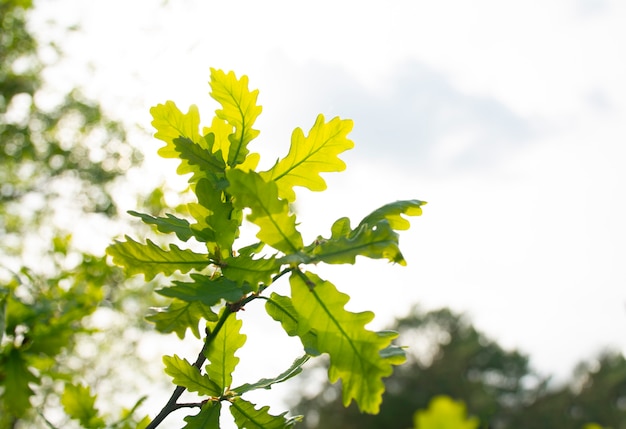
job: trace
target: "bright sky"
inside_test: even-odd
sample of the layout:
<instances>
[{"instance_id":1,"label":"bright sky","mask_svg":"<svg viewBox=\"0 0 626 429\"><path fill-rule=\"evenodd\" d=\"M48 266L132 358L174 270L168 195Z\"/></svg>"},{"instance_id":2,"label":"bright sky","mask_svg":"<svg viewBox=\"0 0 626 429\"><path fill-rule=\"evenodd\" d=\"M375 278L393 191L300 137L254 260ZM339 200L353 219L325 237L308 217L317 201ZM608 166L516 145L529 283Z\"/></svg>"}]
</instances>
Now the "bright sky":
<instances>
[{"instance_id":1,"label":"bright sky","mask_svg":"<svg viewBox=\"0 0 626 429\"><path fill-rule=\"evenodd\" d=\"M301 191L298 204L305 234L327 234L333 221L347 213L356 220L388 201L417 198L428 201L423 217L413 219L411 230L402 234L401 246L410 265L406 268L361 260L356 267L320 268L319 272L353 297L350 308L377 312L376 328L384 326L417 302L427 308L446 306L468 313L477 326L504 345L530 353L535 368L566 378L577 361L590 358L607 345L626 351L626 238L624 194L626 150L626 2L605 0L501 1L496 0L386 1L227 1L173 0L156 6L154 0L117 1L50 0L40 4L35 26L46 30L41 37L62 37L42 24L48 18L81 25L82 31L62 40L68 59L49 77L60 88L83 84L88 94L103 101L111 112L150 129L149 106L171 99L184 109L194 102L208 123L215 107L208 96L209 66L249 75L252 88L259 88L264 112L257 124L262 133L254 149L264 154L267 165L287 149L291 130L298 125L308 131L318 113L355 119L354 150L344 156L349 168L341 175L328 176L329 191L316 195Z\"/></svg>"}]
</instances>

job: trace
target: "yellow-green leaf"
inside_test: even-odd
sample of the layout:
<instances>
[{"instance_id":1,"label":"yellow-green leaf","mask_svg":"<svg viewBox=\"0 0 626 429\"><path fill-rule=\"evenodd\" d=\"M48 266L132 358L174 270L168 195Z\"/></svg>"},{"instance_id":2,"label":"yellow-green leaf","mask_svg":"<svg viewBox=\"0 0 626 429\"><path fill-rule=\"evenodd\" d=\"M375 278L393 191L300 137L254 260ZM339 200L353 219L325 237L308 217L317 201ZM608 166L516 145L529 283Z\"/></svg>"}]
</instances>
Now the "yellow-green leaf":
<instances>
[{"instance_id":1,"label":"yellow-green leaf","mask_svg":"<svg viewBox=\"0 0 626 429\"><path fill-rule=\"evenodd\" d=\"M212 321L217 320L217 315L207 306L198 301L190 302L181 301L175 299L167 308L153 308L154 313L145 318L154 323L158 332L167 333L175 332L179 338L183 339L188 327L196 338L200 338L200 334L198 326L201 319Z\"/></svg>"},{"instance_id":2,"label":"yellow-green leaf","mask_svg":"<svg viewBox=\"0 0 626 429\"><path fill-rule=\"evenodd\" d=\"M140 274L144 274L147 281L153 278L158 274L162 273L169 276L178 270L183 273L186 273L193 269L200 270L209 265L209 261L207 255L199 254L187 249L181 249L174 244L170 244L169 250L164 250L149 239L143 244L135 241L126 235L126 242L121 242L116 240L115 243L107 248L107 253L113 258L113 262L118 265L124 267L129 275Z\"/></svg>"},{"instance_id":3,"label":"yellow-green leaf","mask_svg":"<svg viewBox=\"0 0 626 429\"><path fill-rule=\"evenodd\" d=\"M99 415L99 413L95 406L96 396L92 395L88 386L67 384L61 397L61 403L65 411L71 418L79 421L83 427L94 429L106 427L104 420Z\"/></svg>"},{"instance_id":4,"label":"yellow-green leaf","mask_svg":"<svg viewBox=\"0 0 626 429\"><path fill-rule=\"evenodd\" d=\"M236 351L244 345L246 341L246 335L240 333L242 323L234 314L229 316L222 327L213 339L205 355L210 362L205 368L209 376L223 391L231 386L232 380L232 373L239 362L239 358L235 356Z\"/></svg>"},{"instance_id":5,"label":"yellow-green leaf","mask_svg":"<svg viewBox=\"0 0 626 429\"><path fill-rule=\"evenodd\" d=\"M297 252L302 249L303 245L302 237L296 228L295 215L291 214L286 200L279 199L275 182L265 182L258 173L252 171L244 172L237 169L227 171L227 178L230 184L229 191L234 197L233 203L235 207L241 209L250 208L251 212L247 218L261 228L256 236L262 241L278 250L288 254Z\"/></svg>"},{"instance_id":6,"label":"yellow-green leaf","mask_svg":"<svg viewBox=\"0 0 626 429\"><path fill-rule=\"evenodd\" d=\"M239 80L232 71L227 74L222 71L211 68L211 97L220 103L223 108L216 111L216 115L234 128L234 132L228 136L230 145L228 152L227 165L232 166L243 163L248 153L247 144L258 135L259 131L252 128L253 124L262 110L261 106L256 105L258 90L248 91L248 77L244 75Z\"/></svg>"},{"instance_id":7,"label":"yellow-green leaf","mask_svg":"<svg viewBox=\"0 0 626 429\"><path fill-rule=\"evenodd\" d=\"M427 410L418 410L414 416L414 421L415 429L476 429L480 426L477 418L466 418L465 405L461 402L457 402L446 396L438 396L432 399Z\"/></svg>"},{"instance_id":8,"label":"yellow-green leaf","mask_svg":"<svg viewBox=\"0 0 626 429\"><path fill-rule=\"evenodd\" d=\"M198 392L198 396L219 396L222 392L215 382L206 374L201 374L199 369L191 364L186 360L176 356L163 356L163 361L165 365L165 373L172 377L173 383L179 386L184 387L190 392Z\"/></svg>"},{"instance_id":9,"label":"yellow-green leaf","mask_svg":"<svg viewBox=\"0 0 626 429\"><path fill-rule=\"evenodd\" d=\"M346 137L351 130L354 123L350 120L342 120L337 117L326 123L323 115L320 114L306 138L301 128L296 128L292 134L291 145L288 155L277 163L269 170L260 174L266 181L273 180L277 182L279 196L291 202L295 200L294 186L302 186L314 191L322 191L326 189L326 183L319 173L324 172L337 172L345 170L345 163L338 158L339 154L354 147L354 143Z\"/></svg>"},{"instance_id":10,"label":"yellow-green leaf","mask_svg":"<svg viewBox=\"0 0 626 429\"><path fill-rule=\"evenodd\" d=\"M385 387L382 380L391 374L393 360L384 358L380 353L391 343L391 337L367 330L364 326L373 320L374 314L370 312L353 313L345 310L344 306L349 300L348 296L338 291L332 283L323 280L314 274L297 271L291 275L290 280L293 304L300 318L298 325L299 331L307 335L310 330L317 334L317 347L321 353L328 353L330 357L329 380L333 383L341 379L342 387L343 405L348 406L354 398L362 412L373 414L378 413Z\"/></svg>"},{"instance_id":11,"label":"yellow-green leaf","mask_svg":"<svg viewBox=\"0 0 626 429\"><path fill-rule=\"evenodd\" d=\"M255 405L237 396L231 403L230 410L239 429L284 429L292 427L296 423L302 419L299 417L288 419L285 417L286 413L275 416L269 413L269 407L265 406L259 409L255 409Z\"/></svg>"}]
</instances>

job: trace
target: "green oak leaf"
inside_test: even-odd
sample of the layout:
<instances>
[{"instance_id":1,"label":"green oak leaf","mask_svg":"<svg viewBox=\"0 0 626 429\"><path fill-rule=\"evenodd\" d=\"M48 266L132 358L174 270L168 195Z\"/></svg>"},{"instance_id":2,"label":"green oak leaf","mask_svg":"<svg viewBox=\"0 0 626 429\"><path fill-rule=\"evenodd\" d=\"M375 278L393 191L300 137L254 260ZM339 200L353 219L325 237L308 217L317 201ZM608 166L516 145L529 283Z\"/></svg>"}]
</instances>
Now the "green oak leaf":
<instances>
[{"instance_id":1,"label":"green oak leaf","mask_svg":"<svg viewBox=\"0 0 626 429\"><path fill-rule=\"evenodd\" d=\"M211 78L210 82L211 90L210 96L220 103L223 108L216 111L217 117L225 121L234 128L234 132L228 137L230 143L227 164L231 167L244 162L248 153L247 144L258 135L259 131L252 128L253 124L262 110L261 106L256 105L258 90L248 91L248 77L244 75L238 80L232 71L227 74L222 71L211 68Z\"/></svg>"},{"instance_id":2,"label":"green oak leaf","mask_svg":"<svg viewBox=\"0 0 626 429\"><path fill-rule=\"evenodd\" d=\"M311 331L305 332L301 329L299 324L300 316L294 308L291 298L273 292L267 300L265 307L269 316L280 323L282 327L289 336L297 336L301 339L305 352L312 356L317 356L321 354L317 349L317 338L315 333Z\"/></svg>"},{"instance_id":3,"label":"green oak leaf","mask_svg":"<svg viewBox=\"0 0 626 429\"><path fill-rule=\"evenodd\" d=\"M415 200L402 200L384 205L371 213L362 220L357 228L365 224L374 225L383 220L387 220L393 230L407 230L410 226L410 222L402 216L420 216L422 212L421 206L426 204L426 202Z\"/></svg>"},{"instance_id":4,"label":"green oak leaf","mask_svg":"<svg viewBox=\"0 0 626 429\"><path fill-rule=\"evenodd\" d=\"M299 417L288 419L285 417L286 413L276 416L269 414L269 407L266 406L256 410L255 405L237 396L231 403L230 410L235 420L236 425L240 429L283 429L292 427L297 422L302 419Z\"/></svg>"},{"instance_id":5,"label":"green oak leaf","mask_svg":"<svg viewBox=\"0 0 626 429\"><path fill-rule=\"evenodd\" d=\"M141 218L144 223L154 225L156 226L158 231L165 233L175 233L178 238L182 241L188 241L193 235L188 221L177 217L171 214L167 213L166 218L160 217L154 217L147 214L137 212L132 210L127 212L133 216Z\"/></svg>"},{"instance_id":6,"label":"green oak leaf","mask_svg":"<svg viewBox=\"0 0 626 429\"><path fill-rule=\"evenodd\" d=\"M407 265L398 245L399 236L392 228L388 221L384 219L372 225L365 223L353 230L350 227L350 220L346 218L341 218L334 223L331 229L331 237L327 239L320 237L306 249L314 261L320 261L331 264L341 264L345 263L354 264L358 255L376 259L384 258L401 265Z\"/></svg>"},{"instance_id":7,"label":"green oak leaf","mask_svg":"<svg viewBox=\"0 0 626 429\"><path fill-rule=\"evenodd\" d=\"M150 111L153 117L152 125L156 130L154 137L163 141L167 144L158 150L158 154L165 158L170 158L179 159L181 163L177 172L180 174L186 174L193 170L189 165L187 160L182 159L174 141L179 138L186 138L199 145L204 149L210 150L205 139L202 138L199 133L199 127L200 119L198 110L196 106L192 105L189 109L188 113L183 114L172 101L168 101L164 104L160 104L151 108Z\"/></svg>"},{"instance_id":8,"label":"green oak leaf","mask_svg":"<svg viewBox=\"0 0 626 429\"><path fill-rule=\"evenodd\" d=\"M262 284L269 285L272 281L272 277L279 272L282 263L273 256L269 258L252 259L251 256L230 257L219 263L223 274L230 279L234 280L240 284L248 284L252 286L256 292L258 286Z\"/></svg>"},{"instance_id":9,"label":"green oak leaf","mask_svg":"<svg viewBox=\"0 0 626 429\"><path fill-rule=\"evenodd\" d=\"M380 352L390 345L391 339L388 335L380 335L365 328L375 315L371 312L353 313L345 310L344 306L349 300L348 296L338 291L331 282L322 280L313 273L293 272L290 278L293 305L300 316L299 329L305 334L312 330L317 334L317 346L321 353L328 353L330 357L329 380L333 383L341 379L342 387L343 405L348 406L354 398L362 412L373 414L378 413L385 388L382 379L392 374L392 361L381 356Z\"/></svg>"},{"instance_id":10,"label":"green oak leaf","mask_svg":"<svg viewBox=\"0 0 626 429\"><path fill-rule=\"evenodd\" d=\"M218 304L222 299L228 302L234 302L238 301L247 293L252 290L248 287L242 287L239 283L222 276L214 278L199 274L191 274L192 282L188 282L174 281L174 286L159 289L155 291L161 295L176 298L188 302L198 302L208 307Z\"/></svg>"},{"instance_id":11,"label":"green oak leaf","mask_svg":"<svg viewBox=\"0 0 626 429\"><path fill-rule=\"evenodd\" d=\"M186 424L182 429L220 429L220 419L221 403L216 401L208 401L202 406L201 410L198 414L191 416L184 417Z\"/></svg>"},{"instance_id":12,"label":"green oak leaf","mask_svg":"<svg viewBox=\"0 0 626 429\"><path fill-rule=\"evenodd\" d=\"M163 361L165 365L165 373L171 377L174 384L185 388L190 392L197 392L199 396L220 396L222 392L218 385L206 374L201 374L199 369L191 364L186 360L175 355L173 356L163 356Z\"/></svg>"},{"instance_id":13,"label":"green oak leaf","mask_svg":"<svg viewBox=\"0 0 626 429\"><path fill-rule=\"evenodd\" d=\"M303 247L302 237L296 228L296 218L290 211L286 200L279 199L275 182L265 182L258 173L251 171L247 173L234 169L227 172L227 177L230 183L229 190L234 197L233 203L238 209L251 208L251 213L246 217L260 228L257 237L262 241L278 250L287 254L296 253Z\"/></svg>"},{"instance_id":14,"label":"green oak leaf","mask_svg":"<svg viewBox=\"0 0 626 429\"><path fill-rule=\"evenodd\" d=\"M254 383L250 384L247 383L235 388L231 390L239 395L243 394L250 391L260 389L270 389L274 385L288 380L302 372L302 366L310 359L310 355L303 355L295 360L289 368L277 376L271 379L265 378L261 379Z\"/></svg>"},{"instance_id":15,"label":"green oak leaf","mask_svg":"<svg viewBox=\"0 0 626 429\"><path fill-rule=\"evenodd\" d=\"M126 242L121 242L116 240L115 243L107 248L107 252L113 259L114 263L125 268L126 272L130 275L139 274L144 274L146 280L150 280L160 273L167 275L171 275L177 270L183 273L186 273L193 269L200 270L209 265L209 261L207 255L199 254L187 249L181 249L174 244L170 244L170 249L166 251L148 239L146 244L139 243L126 235Z\"/></svg>"},{"instance_id":16,"label":"green oak leaf","mask_svg":"<svg viewBox=\"0 0 626 429\"><path fill-rule=\"evenodd\" d=\"M6 409L10 410L13 415L18 418L24 415L31 406L29 399L34 393L29 384L39 384L39 378L32 373L22 353L16 349L11 349L5 356L0 355L0 373L4 378L2 381L4 388L0 397L6 405Z\"/></svg>"},{"instance_id":17,"label":"green oak leaf","mask_svg":"<svg viewBox=\"0 0 626 429\"><path fill-rule=\"evenodd\" d=\"M211 342L208 349L205 354L210 363L205 368L210 378L224 391L229 388L232 383L232 373L239 362L239 358L235 356L236 351L244 345L246 341L246 335L239 333L243 322L237 319L235 315L230 315L222 327L215 336Z\"/></svg>"},{"instance_id":18,"label":"green oak leaf","mask_svg":"<svg viewBox=\"0 0 626 429\"><path fill-rule=\"evenodd\" d=\"M153 308L154 313L145 318L149 321L155 323L156 328L159 332L166 333L175 332L179 338L183 339L188 327L196 338L200 338L198 326L201 319L209 321L217 320L217 315L208 307L199 302L187 302L178 300L174 300L167 308Z\"/></svg>"},{"instance_id":19,"label":"green oak leaf","mask_svg":"<svg viewBox=\"0 0 626 429\"><path fill-rule=\"evenodd\" d=\"M350 120L342 120L337 117L326 123L323 115L319 114L307 137L305 137L302 129L296 128L292 134L291 145L288 155L279 161L268 171L261 173L262 177L267 181L273 180L277 183L279 196L292 202L297 198L292 187L297 186L305 187L313 191L322 191L326 189L326 183L319 173L324 172L337 172L345 170L345 163L338 158L339 154L354 147L354 143L346 137L351 130L354 123Z\"/></svg>"},{"instance_id":20,"label":"green oak leaf","mask_svg":"<svg viewBox=\"0 0 626 429\"><path fill-rule=\"evenodd\" d=\"M205 179L202 179L197 183L195 191L198 199L198 204L189 204L190 212L199 223L191 226L194 233L199 240L207 243L210 252L214 253L217 252L215 256L219 259L229 256L232 252L232 246L239 233L239 228L243 216L240 210L234 209L232 203L226 197L219 185Z\"/></svg>"},{"instance_id":21,"label":"green oak leaf","mask_svg":"<svg viewBox=\"0 0 626 429\"><path fill-rule=\"evenodd\" d=\"M217 184L223 177L225 166L221 153L213 153L211 147L213 144L214 134L208 134L204 139L207 143L208 149L186 137L177 137L173 141L176 151L178 150L180 159L187 162L182 162L177 172L182 175L192 172L191 183L195 183L201 178L205 177Z\"/></svg>"},{"instance_id":22,"label":"green oak leaf","mask_svg":"<svg viewBox=\"0 0 626 429\"><path fill-rule=\"evenodd\" d=\"M95 406L96 396L92 395L88 386L67 384L61 397L61 403L65 411L71 418L80 422L83 427L96 429L106 427L104 420L99 416L99 413Z\"/></svg>"}]
</instances>

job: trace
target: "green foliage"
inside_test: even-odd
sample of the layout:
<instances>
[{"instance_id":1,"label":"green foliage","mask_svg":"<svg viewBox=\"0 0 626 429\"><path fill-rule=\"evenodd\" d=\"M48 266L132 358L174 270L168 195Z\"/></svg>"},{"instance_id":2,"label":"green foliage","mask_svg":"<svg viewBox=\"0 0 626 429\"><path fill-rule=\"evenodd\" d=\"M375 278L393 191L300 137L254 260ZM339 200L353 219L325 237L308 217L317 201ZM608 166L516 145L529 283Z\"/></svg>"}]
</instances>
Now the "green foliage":
<instances>
[{"instance_id":1,"label":"green foliage","mask_svg":"<svg viewBox=\"0 0 626 429\"><path fill-rule=\"evenodd\" d=\"M342 171L346 166L337 156L354 145L347 137L352 127L352 121L335 118L327 122L320 114L306 138L299 128L294 131L288 154L267 171L256 171L259 155L249 152L248 145L259 133L253 126L262 108L256 104L258 92L248 90L248 78L211 69L211 96L221 105L210 125L199 132L200 120L198 109L192 106L185 114L170 100L151 109L157 138L166 143L158 152L164 157L179 159L178 173L188 175L195 201L182 214L166 213L165 217L135 212L130 213L172 238L188 243L185 250L172 243L167 251L149 239L143 244L128 237L111 245L108 250L113 262L123 267L128 275L143 273L146 279L180 272L170 285L157 290L158 294L173 299L170 304L148 317L162 333L175 332L182 338L188 328L198 338L200 321L206 321L206 335L201 353L193 364L176 356L164 358L166 372L177 386L168 403L147 427L155 428L174 410L184 406L201 408L199 413L185 418L186 428L218 427L222 401L228 401L231 413L238 428L287 428L299 420L269 413L268 407L258 407L241 396L252 390L268 389L301 373L303 364L312 356L329 354L331 362L330 381L342 381L345 405L355 400L364 412L377 413L384 389L383 379L392 373L392 367L405 361L403 349L391 344L396 335L388 332L375 333L364 328L375 316L370 312L353 313L344 309L349 297L304 267L320 263L355 263L357 257L382 258L404 265L396 230L408 229L408 222L403 216L420 216L423 202L416 200L399 201L376 209L351 230L348 218L341 218L332 226L330 238L320 237L306 246L291 204L297 198L293 188L298 186L319 192L327 187L319 173ZM235 314L256 299L265 299L268 315L279 322L287 334L301 338L305 354L279 375L232 388L231 383L239 361L236 353L247 341L241 331L243 322ZM265 290L285 275L289 275L292 296L264 295ZM239 245L239 232L245 220L256 226L259 243ZM197 393L203 400L192 404L177 403L184 390Z\"/></svg>"},{"instance_id":2,"label":"green foliage","mask_svg":"<svg viewBox=\"0 0 626 429\"><path fill-rule=\"evenodd\" d=\"M457 402L446 396L438 396L432 399L427 410L419 410L415 413L414 420L414 429L477 429L479 425L478 419L474 418L466 418L465 404Z\"/></svg>"}]
</instances>

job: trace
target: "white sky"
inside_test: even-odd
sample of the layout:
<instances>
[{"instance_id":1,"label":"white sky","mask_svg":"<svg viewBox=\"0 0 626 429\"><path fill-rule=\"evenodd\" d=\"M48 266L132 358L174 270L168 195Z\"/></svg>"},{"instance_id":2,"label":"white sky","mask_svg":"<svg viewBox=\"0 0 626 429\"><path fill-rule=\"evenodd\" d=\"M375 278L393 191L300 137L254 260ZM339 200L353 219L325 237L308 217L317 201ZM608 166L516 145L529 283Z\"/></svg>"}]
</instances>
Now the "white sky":
<instances>
[{"instance_id":1,"label":"white sky","mask_svg":"<svg viewBox=\"0 0 626 429\"><path fill-rule=\"evenodd\" d=\"M69 58L48 77L60 88L83 84L88 94L103 101L111 112L150 129L149 106L171 99L182 109L195 102L208 124L215 108L208 96L209 66L249 75L252 88L259 88L264 112L257 124L262 133L254 149L265 155L266 166L287 149L291 130L298 125L308 131L318 113L355 119L355 150L345 155L348 171L328 178L330 190L319 195L301 191L298 202L305 234L327 234L333 220L347 213L356 220L381 204L398 199L418 198L429 202L422 217L413 219L411 230L402 234L401 246L410 265L406 268L362 261L355 267L319 268L338 288L353 295L352 308L377 312L377 328L404 314L413 302L428 308L447 306L469 313L477 326L505 346L531 353L532 364L541 371L568 377L574 364L609 346L626 350L626 239L624 190L626 151L626 2L603 0L503 1L492 0L390 1L207 1L171 0L164 5L151 1L110 1L51 0L40 4L34 27L45 29L41 37L62 37L41 23L50 18L81 25L82 31L62 40ZM145 148L155 153L158 143Z\"/></svg>"}]
</instances>

